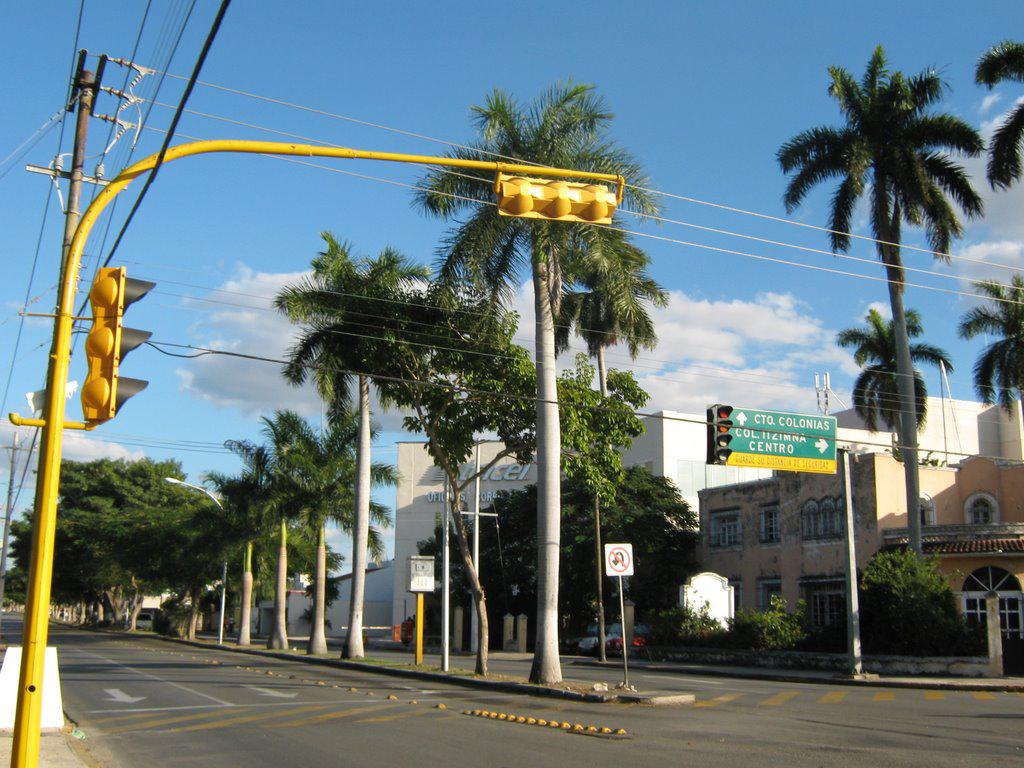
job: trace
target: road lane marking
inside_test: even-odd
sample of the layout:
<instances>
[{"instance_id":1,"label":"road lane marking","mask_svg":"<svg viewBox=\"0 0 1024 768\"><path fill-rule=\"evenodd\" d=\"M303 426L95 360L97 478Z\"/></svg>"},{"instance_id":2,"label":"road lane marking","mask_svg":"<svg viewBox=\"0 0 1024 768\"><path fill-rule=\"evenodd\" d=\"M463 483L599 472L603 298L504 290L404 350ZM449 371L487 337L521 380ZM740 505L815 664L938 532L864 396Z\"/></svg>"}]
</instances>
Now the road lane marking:
<instances>
[{"instance_id":1,"label":"road lane marking","mask_svg":"<svg viewBox=\"0 0 1024 768\"><path fill-rule=\"evenodd\" d=\"M924 699L931 701L941 701L945 699L945 694L940 691L926 691L924 694Z\"/></svg>"},{"instance_id":2,"label":"road lane marking","mask_svg":"<svg viewBox=\"0 0 1024 768\"><path fill-rule=\"evenodd\" d=\"M990 692L982 692L978 691L976 692L972 692L972 697L977 700L994 700L997 698L996 695Z\"/></svg>"},{"instance_id":3,"label":"road lane marking","mask_svg":"<svg viewBox=\"0 0 1024 768\"><path fill-rule=\"evenodd\" d=\"M354 724L359 723L373 723L388 722L431 713L434 710L422 709L412 709L406 712L392 715L386 715L378 717L365 718L352 721Z\"/></svg>"},{"instance_id":4,"label":"road lane marking","mask_svg":"<svg viewBox=\"0 0 1024 768\"><path fill-rule=\"evenodd\" d=\"M192 694L215 702L223 706L237 706L229 702L225 701L216 697L160 677L156 675L140 670L113 660L98 654L80 649L74 649L79 653L94 657L102 660L114 666L120 667L143 677L149 678Z\"/></svg>"},{"instance_id":5,"label":"road lane marking","mask_svg":"<svg viewBox=\"0 0 1024 768\"><path fill-rule=\"evenodd\" d=\"M311 725L352 716L362 715L370 712L388 709L393 709L403 705L393 703L370 706L357 706L353 708L341 711L328 713L308 718L266 725L265 728L287 728Z\"/></svg>"},{"instance_id":6,"label":"road lane marking","mask_svg":"<svg viewBox=\"0 0 1024 768\"><path fill-rule=\"evenodd\" d=\"M213 722L168 729L162 733L176 733L207 730L230 727L236 725L240 725L268 718L279 716L281 712L275 711L270 711L252 715L230 718ZM295 709L288 713L290 715L327 709L331 705L313 705Z\"/></svg>"},{"instance_id":7,"label":"road lane marking","mask_svg":"<svg viewBox=\"0 0 1024 768\"><path fill-rule=\"evenodd\" d=\"M784 704L799 695L799 691L784 691L760 702L760 706L778 706Z\"/></svg>"},{"instance_id":8,"label":"road lane marking","mask_svg":"<svg viewBox=\"0 0 1024 768\"><path fill-rule=\"evenodd\" d=\"M718 706L721 704L728 703L737 699L745 694L739 693L733 693L720 696L707 700L702 700L695 702L694 706L700 708L709 708Z\"/></svg>"},{"instance_id":9,"label":"road lane marking","mask_svg":"<svg viewBox=\"0 0 1024 768\"><path fill-rule=\"evenodd\" d=\"M281 698L295 698L298 694L298 692L289 692L276 690L258 686L246 685L245 687L258 692L261 696Z\"/></svg>"},{"instance_id":10,"label":"road lane marking","mask_svg":"<svg viewBox=\"0 0 1024 768\"><path fill-rule=\"evenodd\" d=\"M117 703L132 704L145 699L149 697L145 696L130 696L121 689L114 688L110 689L104 689L104 692L108 694L109 700Z\"/></svg>"},{"instance_id":11,"label":"road lane marking","mask_svg":"<svg viewBox=\"0 0 1024 768\"><path fill-rule=\"evenodd\" d=\"M107 735L115 734L140 729L149 729L161 726L201 719L224 714L234 714L245 711L240 709L223 710L220 709L197 714L160 718L137 722L129 723L110 729L101 728L102 732Z\"/></svg>"},{"instance_id":12,"label":"road lane marking","mask_svg":"<svg viewBox=\"0 0 1024 768\"><path fill-rule=\"evenodd\" d=\"M890 691L884 691L875 693L872 700L876 702L891 701L895 701L895 693Z\"/></svg>"},{"instance_id":13,"label":"road lane marking","mask_svg":"<svg viewBox=\"0 0 1024 768\"><path fill-rule=\"evenodd\" d=\"M153 710L148 710L143 712L137 712L130 714L92 720L89 720L89 724L94 725L99 725L122 721L149 717L153 716Z\"/></svg>"},{"instance_id":14,"label":"road lane marking","mask_svg":"<svg viewBox=\"0 0 1024 768\"><path fill-rule=\"evenodd\" d=\"M842 702L849 693L845 691L835 691L827 693L818 699L818 704L834 704Z\"/></svg>"}]
</instances>

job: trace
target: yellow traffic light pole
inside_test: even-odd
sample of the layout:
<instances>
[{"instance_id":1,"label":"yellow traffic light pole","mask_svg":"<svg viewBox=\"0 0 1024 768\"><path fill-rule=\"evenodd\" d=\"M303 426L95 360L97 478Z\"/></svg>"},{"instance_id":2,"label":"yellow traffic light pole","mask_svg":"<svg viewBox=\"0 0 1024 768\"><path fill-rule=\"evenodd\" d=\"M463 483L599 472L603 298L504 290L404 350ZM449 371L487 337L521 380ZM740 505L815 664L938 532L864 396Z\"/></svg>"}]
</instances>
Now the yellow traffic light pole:
<instances>
[{"instance_id":1,"label":"yellow traffic light pole","mask_svg":"<svg viewBox=\"0 0 1024 768\"><path fill-rule=\"evenodd\" d=\"M11 763L12 768L34 768L38 767L44 655L48 637L48 621L63 429L89 426L65 420L63 395L67 383L75 291L85 244L95 223L108 204L135 179L156 167L158 156L152 155L124 170L101 191L84 214L75 232L59 281L60 289L47 372L46 395L42 423L12 415L12 422L42 426L32 533L32 555L28 577L23 645ZM617 184L615 202L621 201L625 181L619 175L538 166L300 144L239 140L213 140L184 144L168 149L163 160L164 164L189 156L214 153L246 153L396 162L480 170L495 173L497 183L500 173L611 182Z\"/></svg>"}]
</instances>

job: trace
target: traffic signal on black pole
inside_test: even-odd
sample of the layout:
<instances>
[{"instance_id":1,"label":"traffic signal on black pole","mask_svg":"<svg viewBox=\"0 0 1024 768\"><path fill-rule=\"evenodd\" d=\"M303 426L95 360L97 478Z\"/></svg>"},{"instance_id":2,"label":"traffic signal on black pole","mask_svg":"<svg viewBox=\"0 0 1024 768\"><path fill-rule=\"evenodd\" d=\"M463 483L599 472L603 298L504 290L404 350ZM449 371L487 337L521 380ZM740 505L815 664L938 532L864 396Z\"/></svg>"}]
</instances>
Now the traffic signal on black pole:
<instances>
[{"instance_id":1,"label":"traffic signal on black pole","mask_svg":"<svg viewBox=\"0 0 1024 768\"><path fill-rule=\"evenodd\" d=\"M499 214L506 216L603 224L610 224L618 201L617 193L605 185L530 178L499 173L495 186Z\"/></svg>"},{"instance_id":2,"label":"traffic signal on black pole","mask_svg":"<svg viewBox=\"0 0 1024 768\"><path fill-rule=\"evenodd\" d=\"M720 404L715 404L707 410L707 464L726 464L732 451L729 446L733 438L730 432L733 423L730 417L733 410L732 406Z\"/></svg>"},{"instance_id":3,"label":"traffic signal on black pole","mask_svg":"<svg viewBox=\"0 0 1024 768\"><path fill-rule=\"evenodd\" d=\"M124 356L148 340L151 332L122 327L123 315L128 306L144 297L156 284L146 281L126 278L126 267L110 267L100 269L89 293L93 316L92 325L85 344L88 372L81 390L81 400L85 421L94 424L102 423L115 417L125 402L148 385L148 381L121 377L118 369Z\"/></svg>"}]
</instances>

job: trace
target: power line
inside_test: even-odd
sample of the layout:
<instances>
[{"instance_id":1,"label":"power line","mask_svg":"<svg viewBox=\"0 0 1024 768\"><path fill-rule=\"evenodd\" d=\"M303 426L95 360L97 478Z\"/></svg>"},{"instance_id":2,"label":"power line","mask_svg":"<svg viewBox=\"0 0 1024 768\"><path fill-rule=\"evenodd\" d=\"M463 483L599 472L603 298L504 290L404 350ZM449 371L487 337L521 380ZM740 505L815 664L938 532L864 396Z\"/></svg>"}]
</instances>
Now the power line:
<instances>
[{"instance_id":1,"label":"power line","mask_svg":"<svg viewBox=\"0 0 1024 768\"><path fill-rule=\"evenodd\" d=\"M682 201L716 208L732 212L827 233L843 235L860 240L926 254L942 259L961 260L1016 271L1020 271L1017 266L966 257L936 250L883 240L869 236L841 231L727 205L632 184L626 184L629 188ZM509 155L493 152L477 146L468 145L353 117L217 84L200 81L199 85L224 92L352 123L492 157L522 164L538 165L542 164ZM167 76L178 79L186 78L167 72Z\"/></svg>"},{"instance_id":2,"label":"power line","mask_svg":"<svg viewBox=\"0 0 1024 768\"><path fill-rule=\"evenodd\" d=\"M541 398L534 395L521 395L513 393L479 389L460 385L449 382L423 381L335 366L308 364L307 369L354 376L363 376L376 380L420 387L447 389L465 394L550 404L580 410L623 412L621 409L598 405L579 405ZM286 366L290 361L267 356L164 341L150 343L169 347L203 352L209 354ZM650 412L632 409L628 412L637 417L710 426L712 422L702 419L670 415L663 412ZM746 427L750 431L783 437L807 437L803 433L764 427ZM851 442L857 445L905 449L905 445L895 442L881 443L857 439L850 441L836 437L835 442ZM981 454L956 454L966 456L975 456L988 459L1023 464L1024 460L1010 457Z\"/></svg>"}]
</instances>

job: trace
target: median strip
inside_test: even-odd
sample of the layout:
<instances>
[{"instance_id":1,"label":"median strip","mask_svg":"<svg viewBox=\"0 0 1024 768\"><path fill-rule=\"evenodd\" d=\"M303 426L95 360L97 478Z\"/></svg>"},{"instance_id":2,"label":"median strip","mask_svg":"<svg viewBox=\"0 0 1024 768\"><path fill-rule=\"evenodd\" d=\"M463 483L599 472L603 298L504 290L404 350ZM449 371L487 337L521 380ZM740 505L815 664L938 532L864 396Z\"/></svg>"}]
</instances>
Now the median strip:
<instances>
[{"instance_id":1,"label":"median strip","mask_svg":"<svg viewBox=\"0 0 1024 768\"><path fill-rule=\"evenodd\" d=\"M545 728L569 733L617 738L629 737L627 731L622 728L613 728L605 726L584 725L579 723L571 723L567 721L551 720L509 713L475 709L467 709L462 711L463 715L504 722Z\"/></svg>"}]
</instances>

